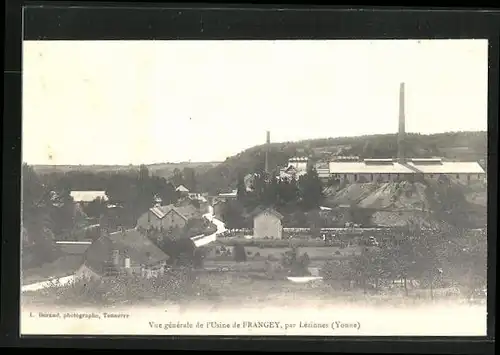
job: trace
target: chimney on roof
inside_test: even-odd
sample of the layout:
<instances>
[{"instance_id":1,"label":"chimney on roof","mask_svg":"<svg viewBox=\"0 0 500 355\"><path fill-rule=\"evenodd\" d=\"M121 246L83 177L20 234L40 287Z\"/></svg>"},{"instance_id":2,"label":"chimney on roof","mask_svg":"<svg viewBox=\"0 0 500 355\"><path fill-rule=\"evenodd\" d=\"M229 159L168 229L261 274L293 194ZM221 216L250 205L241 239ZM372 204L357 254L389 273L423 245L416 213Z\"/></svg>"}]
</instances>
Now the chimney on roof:
<instances>
[{"instance_id":1,"label":"chimney on roof","mask_svg":"<svg viewBox=\"0 0 500 355\"><path fill-rule=\"evenodd\" d=\"M406 136L405 127L405 84L401 82L400 86L399 101L399 126L397 142L398 152L398 159L399 163L405 163L405 134Z\"/></svg>"},{"instance_id":2,"label":"chimney on roof","mask_svg":"<svg viewBox=\"0 0 500 355\"><path fill-rule=\"evenodd\" d=\"M268 156L270 144L270 131L266 131L266 139L265 156L265 172L268 173L269 171L269 167Z\"/></svg>"}]
</instances>

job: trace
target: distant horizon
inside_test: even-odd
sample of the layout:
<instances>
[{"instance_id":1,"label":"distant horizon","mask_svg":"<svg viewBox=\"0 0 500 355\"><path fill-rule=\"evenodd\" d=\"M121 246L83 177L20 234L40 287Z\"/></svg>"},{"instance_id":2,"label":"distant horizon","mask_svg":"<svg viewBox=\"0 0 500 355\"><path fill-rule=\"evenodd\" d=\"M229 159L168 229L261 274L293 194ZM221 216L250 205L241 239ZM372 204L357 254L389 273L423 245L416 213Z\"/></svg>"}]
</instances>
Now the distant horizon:
<instances>
[{"instance_id":1,"label":"distant horizon","mask_svg":"<svg viewBox=\"0 0 500 355\"><path fill-rule=\"evenodd\" d=\"M488 77L488 41L483 39L465 40L356 40L178 41L23 41L23 99L22 148L23 160L41 165L138 165L144 162L199 162L222 161L248 148L265 143L265 131L271 131L271 141L279 142L308 140L323 137L352 137L373 134L392 134L398 131L400 83L405 83L406 131L423 134L451 131L487 131Z\"/></svg>"},{"instance_id":2,"label":"distant horizon","mask_svg":"<svg viewBox=\"0 0 500 355\"><path fill-rule=\"evenodd\" d=\"M182 164L219 164L225 162L225 160L197 161L171 161L149 162L145 162L134 164L131 163L127 164L73 164L56 164L44 163L40 164L23 161L23 164L27 164L33 166L100 166L119 167L147 165L145 166L169 164L173 165ZM374 136L395 135L398 133L382 133L378 134L371 134L351 136L323 137L293 141L283 141L275 142L271 141L270 144L274 144L297 143L309 141L328 139L360 138L365 137ZM449 131L433 133L428 134L415 132L406 132L406 134L411 135L434 136L443 134L466 133L487 133L487 130L471 130L469 131ZM226 158L231 158L249 149L264 145L265 142L244 149Z\"/></svg>"}]
</instances>

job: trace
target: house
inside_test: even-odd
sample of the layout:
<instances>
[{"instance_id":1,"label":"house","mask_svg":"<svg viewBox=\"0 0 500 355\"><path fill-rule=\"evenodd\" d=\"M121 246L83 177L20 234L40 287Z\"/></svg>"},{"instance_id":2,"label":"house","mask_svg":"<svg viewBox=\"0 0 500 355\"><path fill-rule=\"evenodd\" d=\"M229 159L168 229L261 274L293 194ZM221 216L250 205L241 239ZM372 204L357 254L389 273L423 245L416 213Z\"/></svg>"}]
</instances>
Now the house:
<instances>
[{"instance_id":1,"label":"house","mask_svg":"<svg viewBox=\"0 0 500 355\"><path fill-rule=\"evenodd\" d=\"M332 161L329 165L329 170L330 176L343 182L345 181L350 183L363 182L383 182L407 180L413 180L421 178L437 180L445 175L449 179L467 183L474 181L483 181L486 175L482 167L476 162L458 162L444 161L440 158L408 158L402 162L391 159L365 159L362 161Z\"/></svg>"},{"instance_id":2,"label":"house","mask_svg":"<svg viewBox=\"0 0 500 355\"><path fill-rule=\"evenodd\" d=\"M294 158L290 158L288 162L288 166L292 166L299 171L307 171L308 164L309 160L307 157L292 157Z\"/></svg>"},{"instance_id":3,"label":"house","mask_svg":"<svg viewBox=\"0 0 500 355\"><path fill-rule=\"evenodd\" d=\"M237 197L237 190L235 189L230 192L226 193L220 193L218 196L219 198L227 200L236 199Z\"/></svg>"},{"instance_id":4,"label":"house","mask_svg":"<svg viewBox=\"0 0 500 355\"><path fill-rule=\"evenodd\" d=\"M280 170L279 175L279 179L283 180L286 179L290 180L294 179L299 180L299 178L307 173L307 171L305 170L300 170L295 167L296 166L289 165L288 167L281 169Z\"/></svg>"},{"instance_id":5,"label":"house","mask_svg":"<svg viewBox=\"0 0 500 355\"><path fill-rule=\"evenodd\" d=\"M253 187L255 182L255 179L257 175L256 173L251 173L244 176L244 184L247 192L253 191Z\"/></svg>"},{"instance_id":6,"label":"house","mask_svg":"<svg viewBox=\"0 0 500 355\"><path fill-rule=\"evenodd\" d=\"M197 200L201 202L207 202L207 200L201 193L197 193L190 192L189 191L187 196L189 199L196 200Z\"/></svg>"},{"instance_id":7,"label":"house","mask_svg":"<svg viewBox=\"0 0 500 355\"><path fill-rule=\"evenodd\" d=\"M82 204L87 204L97 199L101 199L104 201L108 201L108 198L105 191L72 191L71 190L70 195L75 203Z\"/></svg>"},{"instance_id":8,"label":"house","mask_svg":"<svg viewBox=\"0 0 500 355\"><path fill-rule=\"evenodd\" d=\"M259 207L252 213L253 217L253 238L263 238L282 239L283 229L282 223L283 215L271 208L261 208Z\"/></svg>"},{"instance_id":9,"label":"house","mask_svg":"<svg viewBox=\"0 0 500 355\"><path fill-rule=\"evenodd\" d=\"M207 200L202 195L202 198L195 198L187 197L180 200L175 204L175 207L181 207L192 206L199 210L200 214L204 214L209 212L209 205Z\"/></svg>"},{"instance_id":10,"label":"house","mask_svg":"<svg viewBox=\"0 0 500 355\"><path fill-rule=\"evenodd\" d=\"M148 230L152 228L167 230L176 228L183 229L189 219L202 218L202 213L194 206L190 204L180 206L169 205L165 206L156 206L149 209L149 210L139 217L137 224L137 228Z\"/></svg>"},{"instance_id":11,"label":"house","mask_svg":"<svg viewBox=\"0 0 500 355\"><path fill-rule=\"evenodd\" d=\"M181 185L179 185L176 189L176 190L179 194L181 196L188 196L189 192L189 191L185 186Z\"/></svg>"},{"instance_id":12,"label":"house","mask_svg":"<svg viewBox=\"0 0 500 355\"><path fill-rule=\"evenodd\" d=\"M288 163L285 167L280 169L278 177L280 179L286 179L290 180L294 178L298 180L301 176L306 174L309 160L307 157L294 157L290 159L289 158Z\"/></svg>"},{"instance_id":13,"label":"house","mask_svg":"<svg viewBox=\"0 0 500 355\"><path fill-rule=\"evenodd\" d=\"M140 275L147 278L162 274L169 258L166 254L152 243L148 238L144 236L135 229L131 229L104 235L92 243L85 253L83 263L76 273L76 278L88 277L93 278L97 278L122 274L131 274Z\"/></svg>"}]
</instances>

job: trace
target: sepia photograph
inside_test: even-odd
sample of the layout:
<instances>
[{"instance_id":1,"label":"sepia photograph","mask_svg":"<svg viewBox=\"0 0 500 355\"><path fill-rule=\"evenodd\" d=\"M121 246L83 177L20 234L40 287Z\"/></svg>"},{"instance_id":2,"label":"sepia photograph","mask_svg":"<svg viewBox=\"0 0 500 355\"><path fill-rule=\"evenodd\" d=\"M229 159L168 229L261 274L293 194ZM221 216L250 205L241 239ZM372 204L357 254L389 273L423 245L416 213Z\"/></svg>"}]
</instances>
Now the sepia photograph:
<instances>
[{"instance_id":1,"label":"sepia photograph","mask_svg":"<svg viewBox=\"0 0 500 355\"><path fill-rule=\"evenodd\" d=\"M20 335L113 335L364 336L485 336L487 331L487 266L488 40L423 40L212 40L74 41L27 40L23 41L22 114L21 288Z\"/></svg>"}]
</instances>

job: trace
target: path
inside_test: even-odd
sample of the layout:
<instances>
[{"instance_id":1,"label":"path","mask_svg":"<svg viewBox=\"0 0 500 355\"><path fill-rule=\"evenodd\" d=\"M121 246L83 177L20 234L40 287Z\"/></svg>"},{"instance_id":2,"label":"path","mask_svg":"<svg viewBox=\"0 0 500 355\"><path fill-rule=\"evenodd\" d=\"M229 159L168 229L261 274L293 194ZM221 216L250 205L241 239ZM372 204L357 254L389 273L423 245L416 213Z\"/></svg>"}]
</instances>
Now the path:
<instances>
[{"instance_id":1,"label":"path","mask_svg":"<svg viewBox=\"0 0 500 355\"><path fill-rule=\"evenodd\" d=\"M69 275L71 276L66 276L52 280L40 282L28 285L25 285L21 287L21 292L32 291L37 291L44 288L50 287L51 284L58 283L61 285L67 284L73 281L75 277L74 275Z\"/></svg>"},{"instance_id":2,"label":"path","mask_svg":"<svg viewBox=\"0 0 500 355\"><path fill-rule=\"evenodd\" d=\"M217 228L215 232L207 236L203 235L193 237L192 239L196 247L198 247L209 244L209 243L214 242L217 238L217 234L224 232L226 229L224 222L223 222L218 219L214 217L213 211L213 207L209 205L209 213L202 216L212 222Z\"/></svg>"}]
</instances>

